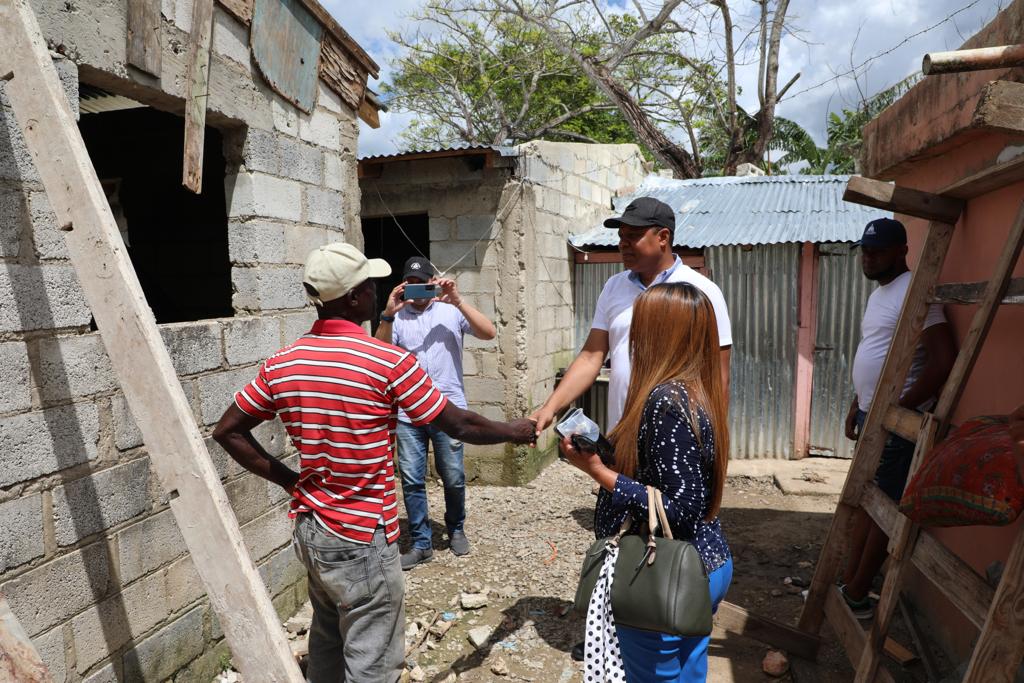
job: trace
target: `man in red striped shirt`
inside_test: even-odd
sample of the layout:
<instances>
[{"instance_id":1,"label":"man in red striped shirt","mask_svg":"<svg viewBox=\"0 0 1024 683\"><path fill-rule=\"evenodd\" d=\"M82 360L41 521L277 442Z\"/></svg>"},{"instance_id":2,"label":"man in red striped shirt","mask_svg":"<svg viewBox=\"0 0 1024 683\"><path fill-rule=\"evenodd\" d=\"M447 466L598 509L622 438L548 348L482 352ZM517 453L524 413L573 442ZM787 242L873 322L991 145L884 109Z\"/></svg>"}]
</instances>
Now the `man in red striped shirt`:
<instances>
[{"instance_id":1,"label":"man in red striped shirt","mask_svg":"<svg viewBox=\"0 0 1024 683\"><path fill-rule=\"evenodd\" d=\"M313 251L307 260L303 285L317 306L318 318L310 333L271 356L261 367L255 379L240 390L214 430L214 437L241 466L279 485L292 495L290 515L296 518L294 545L309 574L309 594L314 609L307 680L311 683L342 680L391 683L400 677L404 662L404 584L396 541L399 534L393 451L398 406L418 425L434 424L454 438L470 443L532 442L536 426L526 418L509 423L494 422L450 403L434 386L411 353L368 336L360 325L376 312L376 291L372 279L389 275L391 266L379 259L368 260L356 247L336 242ZM278 416L301 455L301 472L296 473L266 452L250 433L254 426Z\"/></svg>"}]
</instances>

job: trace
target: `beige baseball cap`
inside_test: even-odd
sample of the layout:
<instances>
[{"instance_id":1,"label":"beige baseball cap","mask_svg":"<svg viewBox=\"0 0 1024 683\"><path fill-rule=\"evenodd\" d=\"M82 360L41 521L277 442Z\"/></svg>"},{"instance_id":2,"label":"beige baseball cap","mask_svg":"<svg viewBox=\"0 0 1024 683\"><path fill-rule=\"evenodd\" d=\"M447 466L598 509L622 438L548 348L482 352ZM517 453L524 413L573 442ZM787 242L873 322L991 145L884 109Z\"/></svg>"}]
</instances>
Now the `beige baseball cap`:
<instances>
[{"instance_id":1,"label":"beige baseball cap","mask_svg":"<svg viewBox=\"0 0 1024 683\"><path fill-rule=\"evenodd\" d=\"M363 253L353 245L342 242L336 242L316 248L307 256L303 282L313 287L320 295L318 299L310 298L318 305L337 299L367 279L385 277L392 273L390 265L382 259L367 259Z\"/></svg>"}]
</instances>

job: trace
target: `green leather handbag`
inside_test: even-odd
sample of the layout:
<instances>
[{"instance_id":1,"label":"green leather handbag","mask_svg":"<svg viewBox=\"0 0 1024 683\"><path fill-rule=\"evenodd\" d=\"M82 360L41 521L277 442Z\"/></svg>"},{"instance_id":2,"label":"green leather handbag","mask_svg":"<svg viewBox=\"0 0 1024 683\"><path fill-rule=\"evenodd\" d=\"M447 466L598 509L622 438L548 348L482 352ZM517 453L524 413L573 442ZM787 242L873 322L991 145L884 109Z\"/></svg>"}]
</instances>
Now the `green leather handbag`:
<instances>
[{"instance_id":1,"label":"green leather handbag","mask_svg":"<svg viewBox=\"0 0 1024 683\"><path fill-rule=\"evenodd\" d=\"M661 492L648 485L649 517L646 526L647 536L625 533L632 521L629 516L618 535L596 541L586 552L574 601L574 608L582 614L586 612L606 554L610 547L618 546L619 553L615 563L611 592L611 603L615 624L685 637L704 637L712 632L712 610L707 571L696 549L690 542L673 539L664 508ZM660 526L663 536L655 535Z\"/></svg>"}]
</instances>

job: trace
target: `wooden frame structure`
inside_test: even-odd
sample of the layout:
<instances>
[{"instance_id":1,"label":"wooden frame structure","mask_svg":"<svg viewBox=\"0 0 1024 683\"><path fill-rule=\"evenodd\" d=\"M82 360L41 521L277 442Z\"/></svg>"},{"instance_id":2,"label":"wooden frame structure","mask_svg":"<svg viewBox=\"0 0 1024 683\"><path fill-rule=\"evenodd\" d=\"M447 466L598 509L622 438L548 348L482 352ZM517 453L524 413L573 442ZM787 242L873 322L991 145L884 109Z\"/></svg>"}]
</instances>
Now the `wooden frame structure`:
<instances>
[{"instance_id":1,"label":"wooden frame structure","mask_svg":"<svg viewBox=\"0 0 1024 683\"><path fill-rule=\"evenodd\" d=\"M856 683L892 679L886 669L879 668L880 652L899 603L908 568L912 565L938 588L981 632L963 681L971 683L1012 680L1024 654L1024 533L1019 534L1009 554L1001 581L995 592L962 560L900 512L872 481L889 431L917 443L910 470L911 477L937 438L943 437L1000 304L1023 303L1024 280L1010 278L1024 245L1024 202L1019 209L989 282L939 285L937 281L965 201L1024 178L1024 156L986 169L935 194L931 194L859 177L851 178L843 199L929 220L925 241L855 454L853 462L819 559L799 625L806 632L817 633L824 618L833 626L856 670ZM933 411L923 415L897 406L929 305L935 303L979 304L953 368ZM857 508L863 508L889 537L890 564L870 631L865 634L834 584L845 543L844 529Z\"/></svg>"},{"instance_id":2,"label":"wooden frame structure","mask_svg":"<svg viewBox=\"0 0 1024 683\"><path fill-rule=\"evenodd\" d=\"M297 683L303 680L267 592L244 545L238 522L208 453L121 238L104 193L71 112L35 15L26 0L0 0L0 32L5 38L5 48L0 54L0 73L15 116L65 237L67 248L121 387L149 450L151 464L169 500L169 504L239 667L246 680ZM13 631L0 624L0 642Z\"/></svg>"}]
</instances>

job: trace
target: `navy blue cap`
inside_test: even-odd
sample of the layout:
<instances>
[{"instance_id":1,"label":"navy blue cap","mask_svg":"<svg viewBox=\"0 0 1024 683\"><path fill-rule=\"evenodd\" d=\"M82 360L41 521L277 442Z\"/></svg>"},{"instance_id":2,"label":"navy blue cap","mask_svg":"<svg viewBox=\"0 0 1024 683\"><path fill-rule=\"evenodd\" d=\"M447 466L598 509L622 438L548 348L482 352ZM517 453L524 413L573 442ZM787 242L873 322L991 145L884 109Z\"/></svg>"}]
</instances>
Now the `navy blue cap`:
<instances>
[{"instance_id":1,"label":"navy blue cap","mask_svg":"<svg viewBox=\"0 0 1024 683\"><path fill-rule=\"evenodd\" d=\"M883 248L907 244L907 237L905 228L900 221L888 218L879 218L868 223L860 240L856 242L856 246L863 246L871 248Z\"/></svg>"}]
</instances>

